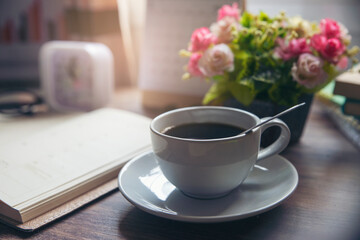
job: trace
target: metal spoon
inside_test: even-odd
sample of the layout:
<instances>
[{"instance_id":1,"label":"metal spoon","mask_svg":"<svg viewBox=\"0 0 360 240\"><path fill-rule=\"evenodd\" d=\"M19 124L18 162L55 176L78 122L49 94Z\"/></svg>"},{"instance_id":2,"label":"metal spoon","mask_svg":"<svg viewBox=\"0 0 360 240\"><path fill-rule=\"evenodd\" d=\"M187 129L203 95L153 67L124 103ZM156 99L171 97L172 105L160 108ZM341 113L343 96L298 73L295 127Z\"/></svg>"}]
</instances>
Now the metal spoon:
<instances>
[{"instance_id":1,"label":"metal spoon","mask_svg":"<svg viewBox=\"0 0 360 240\"><path fill-rule=\"evenodd\" d=\"M294 106L279 113L272 117L271 117L265 121L258 124L241 133L241 134L245 134L245 135L251 132L252 132L252 130L272 120L282 115L294 110L295 109L301 106L305 105L305 102L298 104Z\"/></svg>"}]
</instances>

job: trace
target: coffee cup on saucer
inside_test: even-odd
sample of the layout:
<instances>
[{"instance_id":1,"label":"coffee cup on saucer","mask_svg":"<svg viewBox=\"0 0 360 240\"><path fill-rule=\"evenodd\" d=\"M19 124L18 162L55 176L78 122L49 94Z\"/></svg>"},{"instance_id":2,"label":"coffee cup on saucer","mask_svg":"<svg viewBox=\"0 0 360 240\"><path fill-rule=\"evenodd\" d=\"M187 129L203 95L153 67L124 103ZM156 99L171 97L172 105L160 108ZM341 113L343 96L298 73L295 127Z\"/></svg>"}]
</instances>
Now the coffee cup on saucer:
<instances>
[{"instance_id":1,"label":"coffee cup on saucer","mask_svg":"<svg viewBox=\"0 0 360 240\"><path fill-rule=\"evenodd\" d=\"M207 106L200 106L176 109L162 114L153 119L150 126L153 151L160 168L165 177L176 187L188 196L204 199L209 199L224 196L240 185L247 177L256 163L280 152L288 145L290 138L290 131L286 124L279 119L274 119L255 129L250 133L244 135L244 131L266 120L266 118L260 119L254 114L239 109L223 107ZM277 140L272 144L264 149L260 149L261 133L271 126L280 126L281 133Z\"/></svg>"}]
</instances>

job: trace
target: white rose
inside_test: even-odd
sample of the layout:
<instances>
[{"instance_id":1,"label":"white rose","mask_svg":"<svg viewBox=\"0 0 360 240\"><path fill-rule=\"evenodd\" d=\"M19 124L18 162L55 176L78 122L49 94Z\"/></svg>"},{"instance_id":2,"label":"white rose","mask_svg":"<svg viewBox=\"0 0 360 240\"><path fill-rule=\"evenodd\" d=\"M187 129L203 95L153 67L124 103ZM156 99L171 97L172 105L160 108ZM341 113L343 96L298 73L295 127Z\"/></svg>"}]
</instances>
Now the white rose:
<instances>
[{"instance_id":1,"label":"white rose","mask_svg":"<svg viewBox=\"0 0 360 240\"><path fill-rule=\"evenodd\" d=\"M293 75L294 80L308 88L312 88L320 84L325 82L327 76L323 69L323 61L319 58L313 55L308 53L303 53L305 54L301 54L297 62L293 64L291 71L292 77Z\"/></svg>"},{"instance_id":2,"label":"white rose","mask_svg":"<svg viewBox=\"0 0 360 240\"><path fill-rule=\"evenodd\" d=\"M220 43L230 43L234 38L233 32L238 30L240 29L240 25L239 24L234 18L228 16L223 18L215 23L213 23L210 27L211 32L217 37L217 42Z\"/></svg>"},{"instance_id":3,"label":"white rose","mask_svg":"<svg viewBox=\"0 0 360 240\"><path fill-rule=\"evenodd\" d=\"M233 71L234 67L234 56L231 50L227 45L222 43L222 44L215 45L215 46L206 50L203 55L200 59L198 65L201 72L206 76L210 77L223 74L225 70L226 71Z\"/></svg>"}]
</instances>

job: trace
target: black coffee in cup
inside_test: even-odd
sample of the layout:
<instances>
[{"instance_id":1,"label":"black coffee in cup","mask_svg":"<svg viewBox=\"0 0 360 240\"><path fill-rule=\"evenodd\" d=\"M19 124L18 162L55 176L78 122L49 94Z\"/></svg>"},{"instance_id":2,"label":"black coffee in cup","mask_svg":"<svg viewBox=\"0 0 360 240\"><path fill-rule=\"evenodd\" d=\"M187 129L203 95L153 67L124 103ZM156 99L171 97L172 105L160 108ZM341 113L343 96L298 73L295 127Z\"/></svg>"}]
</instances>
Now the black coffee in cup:
<instances>
[{"instance_id":1,"label":"black coffee in cup","mask_svg":"<svg viewBox=\"0 0 360 240\"><path fill-rule=\"evenodd\" d=\"M235 136L241 133L245 130L236 126L220 123L213 123L207 122L209 123L194 123L184 124L168 128L167 128L161 132L167 135L181 138L196 139L212 139L225 138Z\"/></svg>"}]
</instances>

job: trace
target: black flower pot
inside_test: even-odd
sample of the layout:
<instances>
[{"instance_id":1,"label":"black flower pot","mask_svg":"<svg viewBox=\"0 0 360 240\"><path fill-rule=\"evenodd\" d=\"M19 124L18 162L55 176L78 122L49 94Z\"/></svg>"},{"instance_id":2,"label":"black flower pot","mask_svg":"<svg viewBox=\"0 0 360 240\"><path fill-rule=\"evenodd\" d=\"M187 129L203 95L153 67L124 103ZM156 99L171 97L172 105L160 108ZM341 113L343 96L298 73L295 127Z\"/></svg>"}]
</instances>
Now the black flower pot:
<instances>
[{"instance_id":1,"label":"black flower pot","mask_svg":"<svg viewBox=\"0 0 360 240\"><path fill-rule=\"evenodd\" d=\"M304 95L299 98L299 103L304 102L307 104L278 118L285 122L288 126L291 132L290 145L299 141L306 123L307 118L313 98L313 95ZM234 99L228 99L224 104L224 106L237 108L245 110L250 112L256 115L260 118L272 116L290 107L286 106L277 105L270 102L259 100L254 100L249 106L245 106L240 103ZM261 146L264 147L268 146L272 143L280 136L280 128L276 127L271 127L262 133Z\"/></svg>"}]
</instances>

